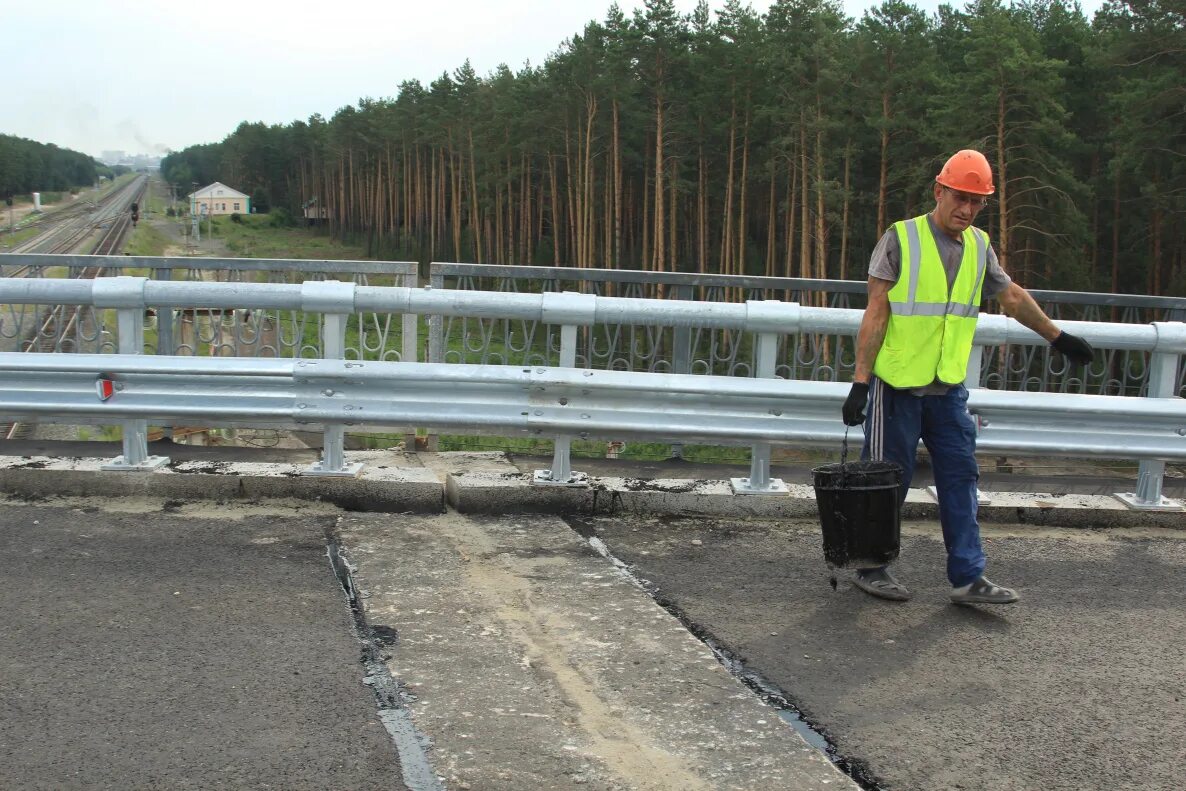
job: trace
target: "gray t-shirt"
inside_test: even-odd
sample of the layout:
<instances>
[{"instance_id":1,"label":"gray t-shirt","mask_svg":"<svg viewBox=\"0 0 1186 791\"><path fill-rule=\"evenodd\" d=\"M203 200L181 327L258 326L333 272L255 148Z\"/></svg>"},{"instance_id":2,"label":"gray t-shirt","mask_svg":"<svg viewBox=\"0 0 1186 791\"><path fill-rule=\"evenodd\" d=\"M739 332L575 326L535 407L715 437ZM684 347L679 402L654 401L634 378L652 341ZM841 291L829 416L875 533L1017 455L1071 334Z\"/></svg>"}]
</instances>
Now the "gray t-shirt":
<instances>
[{"instance_id":1,"label":"gray t-shirt","mask_svg":"<svg viewBox=\"0 0 1186 791\"><path fill-rule=\"evenodd\" d=\"M896 283L901 273L901 249L897 234L891 226L883 235L876 246L871 257L868 272L869 276ZM927 217L947 277L949 293L959 269L963 254L963 243L944 234L929 213ZM994 249L990 246L987 253L987 264L982 292L983 298L991 298L1005 290L1013 282L1001 267ZM930 385L910 390L914 395L942 395L951 387L937 380Z\"/></svg>"}]
</instances>

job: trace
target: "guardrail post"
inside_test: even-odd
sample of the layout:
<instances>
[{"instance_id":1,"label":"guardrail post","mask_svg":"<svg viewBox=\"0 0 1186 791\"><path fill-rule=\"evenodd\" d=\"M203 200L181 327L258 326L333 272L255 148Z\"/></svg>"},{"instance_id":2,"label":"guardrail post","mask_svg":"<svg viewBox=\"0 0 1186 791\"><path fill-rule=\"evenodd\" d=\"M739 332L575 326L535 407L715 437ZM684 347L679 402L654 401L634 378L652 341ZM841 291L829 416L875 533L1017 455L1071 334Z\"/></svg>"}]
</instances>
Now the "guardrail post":
<instances>
[{"instance_id":1,"label":"guardrail post","mask_svg":"<svg viewBox=\"0 0 1186 791\"><path fill-rule=\"evenodd\" d=\"M439 314L427 315L428 343L427 355L428 362L439 363L444 362L444 353L446 342L444 335L444 317ZM430 270L428 289L443 289L445 285L444 276ZM439 447L439 435L429 431L425 438L425 449L430 452L436 452ZM415 450L415 437L413 437L413 444L408 448Z\"/></svg>"},{"instance_id":2,"label":"guardrail post","mask_svg":"<svg viewBox=\"0 0 1186 791\"><path fill-rule=\"evenodd\" d=\"M407 312L402 315L402 333L401 360L405 362L418 362L418 341L419 317L416 313ZM404 274L402 278L404 287L414 289L418 287L418 273L413 271ZM405 448L410 451L415 450L416 436L416 430L414 426L409 434L405 434Z\"/></svg>"},{"instance_id":3,"label":"guardrail post","mask_svg":"<svg viewBox=\"0 0 1186 791\"><path fill-rule=\"evenodd\" d=\"M94 304L96 308L115 308L117 312L120 354L144 354L144 286L146 278L122 277L98 278L93 281ZM169 463L170 457L149 456L147 446L147 420L121 420L123 454L112 461L101 466L102 470L123 471L152 471ZM116 389L120 387L117 380Z\"/></svg>"},{"instance_id":4,"label":"guardrail post","mask_svg":"<svg viewBox=\"0 0 1186 791\"><path fill-rule=\"evenodd\" d=\"M731 478L731 483L734 494L787 494L789 490L781 479L770 477L771 443L755 443L751 448L751 465L749 478ZM778 335L773 333L757 333L755 353L756 361L755 378L773 378L775 373Z\"/></svg>"},{"instance_id":5,"label":"guardrail post","mask_svg":"<svg viewBox=\"0 0 1186 791\"><path fill-rule=\"evenodd\" d=\"M560 367L573 368L576 362L578 326L592 326L595 313L596 296L570 292L544 292L541 324L550 325L561 324ZM588 485L587 473L573 471L571 467L571 447L572 437L568 435L555 436L552 468L534 471L532 482L537 485L578 487Z\"/></svg>"},{"instance_id":6,"label":"guardrail post","mask_svg":"<svg viewBox=\"0 0 1186 791\"><path fill-rule=\"evenodd\" d=\"M672 370L677 374L692 374L692 328L687 326L676 326L673 331ZM681 300L691 300L693 295L693 286L685 284L676 286L674 290L675 298ZM670 444L670 458L675 459L683 459L683 442Z\"/></svg>"},{"instance_id":7,"label":"guardrail post","mask_svg":"<svg viewBox=\"0 0 1186 791\"><path fill-rule=\"evenodd\" d=\"M551 469L543 469L534 471L532 483L540 485L551 486L587 486L587 474L573 471L571 465L571 449L572 437L568 435L557 435L554 440L554 451ZM561 333L560 367L575 367L578 326L574 325L562 325Z\"/></svg>"},{"instance_id":8,"label":"guardrail post","mask_svg":"<svg viewBox=\"0 0 1186 791\"><path fill-rule=\"evenodd\" d=\"M173 307L155 307L157 323L157 354L171 356L175 354L174 323L176 312ZM153 280L164 281L172 280L172 269L153 269Z\"/></svg>"},{"instance_id":9,"label":"guardrail post","mask_svg":"<svg viewBox=\"0 0 1186 791\"><path fill-rule=\"evenodd\" d=\"M308 281L302 284L302 309L307 312L322 312L322 358L327 359L345 359L347 322L354 306L355 284L336 281L313 282ZM363 467L362 463L346 464L344 454L344 441L345 427L343 423L332 423L325 426L323 437L323 450L322 459L304 470L304 474L315 476L352 477L357 475ZM322 392L325 397L332 398L334 394L332 390Z\"/></svg>"},{"instance_id":10,"label":"guardrail post","mask_svg":"<svg viewBox=\"0 0 1186 791\"><path fill-rule=\"evenodd\" d=\"M174 323L176 312L173 307L158 306L155 310L157 332L156 355L174 356L176 349L174 335ZM169 268L158 268L153 270L153 280L164 281L172 280L173 269ZM174 426L166 426L164 429L165 437L172 441L174 437Z\"/></svg>"},{"instance_id":11,"label":"guardrail post","mask_svg":"<svg viewBox=\"0 0 1186 791\"><path fill-rule=\"evenodd\" d=\"M443 353L444 348L443 327L443 317L437 314L427 316L429 338L428 339L428 362L435 363L444 362ZM430 276L429 289L440 289L444 287L444 276L433 272Z\"/></svg>"},{"instance_id":12,"label":"guardrail post","mask_svg":"<svg viewBox=\"0 0 1186 791\"><path fill-rule=\"evenodd\" d=\"M1180 511L1186 509L1181 501L1171 499L1161 495L1166 462L1159 460L1141 460L1139 464L1136 492L1115 493L1115 496L1131 508L1137 510L1164 511ZM1178 354L1154 351L1150 356L1147 398L1176 398L1177 377L1180 360ZM1153 322L1158 331L1159 342L1164 336L1184 334L1185 325L1179 322Z\"/></svg>"}]
</instances>

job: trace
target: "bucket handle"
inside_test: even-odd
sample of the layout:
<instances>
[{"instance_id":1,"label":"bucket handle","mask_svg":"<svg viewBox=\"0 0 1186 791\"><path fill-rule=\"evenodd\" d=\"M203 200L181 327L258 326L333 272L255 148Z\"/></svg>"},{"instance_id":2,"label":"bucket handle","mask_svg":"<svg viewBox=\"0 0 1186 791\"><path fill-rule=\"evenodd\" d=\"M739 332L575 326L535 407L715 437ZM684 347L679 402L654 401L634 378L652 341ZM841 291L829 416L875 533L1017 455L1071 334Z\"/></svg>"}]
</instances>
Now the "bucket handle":
<instances>
[{"instance_id":1,"label":"bucket handle","mask_svg":"<svg viewBox=\"0 0 1186 791\"><path fill-rule=\"evenodd\" d=\"M843 489L847 484L847 464L848 442L848 434L850 427L846 425L844 435L842 442L842 447L840 473L840 485Z\"/></svg>"}]
</instances>

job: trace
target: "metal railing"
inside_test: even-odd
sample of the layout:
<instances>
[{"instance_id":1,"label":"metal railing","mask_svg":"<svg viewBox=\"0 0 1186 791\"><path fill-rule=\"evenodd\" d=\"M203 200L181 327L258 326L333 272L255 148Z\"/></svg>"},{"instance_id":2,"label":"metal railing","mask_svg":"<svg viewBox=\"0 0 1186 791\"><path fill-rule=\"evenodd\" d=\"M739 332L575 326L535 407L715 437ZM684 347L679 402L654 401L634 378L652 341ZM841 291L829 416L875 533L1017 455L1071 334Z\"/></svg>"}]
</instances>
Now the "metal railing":
<instances>
[{"instance_id":1,"label":"metal railing","mask_svg":"<svg viewBox=\"0 0 1186 791\"><path fill-rule=\"evenodd\" d=\"M433 287L508 293L574 292L642 298L663 297L704 302L735 302L772 299L816 306L864 308L867 284L855 281L637 271L445 263L432 263L429 281ZM592 327L578 335L577 364L601 369L753 376L759 365L755 339L733 330L713 328L664 328L618 325ZM1151 367L1147 354L1133 350L1105 350L1086 371L1071 370L1045 346L987 345L981 348L980 386L993 389L1128 395L1142 395L1148 386ZM429 362L551 364L560 346L558 328L479 316L429 319ZM1135 324L1186 319L1186 298L1035 290L1030 292L1053 319ZM775 374L783 378L828 381L850 381L855 363L854 339L842 334L801 333L780 341L774 355ZM1185 370L1177 382L1177 393L1186 394Z\"/></svg>"},{"instance_id":2,"label":"metal railing","mask_svg":"<svg viewBox=\"0 0 1186 791\"><path fill-rule=\"evenodd\" d=\"M431 266L430 285L439 290L472 290L479 285L501 293L577 292L643 298L663 297L708 303L775 299L807 305L857 309L865 304L865 284L855 281L793 279L632 271L437 263ZM389 315L359 312L347 318L345 355L351 359L541 365L558 364L561 345L560 329L537 321L486 316L428 316L427 349L420 347L419 322L410 316L395 322ZM0 255L0 276L68 276L85 271L144 274L158 280L194 282L295 283L310 280L343 280L362 285L417 286L417 264L410 262L100 256ZM761 364L756 335L727 327L598 324L578 329L574 364L596 369L755 376ZM199 306L147 315L145 345L148 353L234 356L317 357L322 355L320 317L303 311L226 309ZM1152 368L1148 353L1138 350L1104 350L1088 369L1071 369L1045 345L1006 344L981 347L980 386L995 389L1137 395L1146 393ZM45 351L113 352L119 345L114 315L85 308L69 315L56 315L48 306L0 304L0 351L35 348ZM1055 319L1133 323L1186 319L1186 298L1034 291L1048 313ZM789 379L847 381L855 362L854 339L842 333L801 332L779 337L773 356L774 375ZM1186 394L1185 369L1175 381L1175 392Z\"/></svg>"},{"instance_id":3,"label":"metal railing","mask_svg":"<svg viewBox=\"0 0 1186 791\"><path fill-rule=\"evenodd\" d=\"M56 255L0 255L0 277L72 278L87 270L105 275L144 274L154 280L174 282L273 283L293 284L313 280L339 280L364 285L417 286L418 264L414 262ZM177 310L167 308L146 317L145 352L157 354L280 357L322 357L320 315L296 310L240 310L196 305ZM0 302L0 352L34 347L44 351L111 353L119 346L118 326L110 312L85 307L65 321L50 305L16 305ZM346 355L358 359L413 361L424 357L418 348L417 321L392 322L391 316L359 313L348 317Z\"/></svg>"},{"instance_id":4,"label":"metal railing","mask_svg":"<svg viewBox=\"0 0 1186 791\"><path fill-rule=\"evenodd\" d=\"M126 277L90 280L0 279L0 304L81 305L116 311L120 325L121 356L5 354L0 416L36 414L127 418L121 469L151 468L139 427L148 419L238 420L254 414L263 423L285 416L270 410L205 410L197 376L214 377L211 397L230 387L229 397L249 404L256 389L270 393L268 377L291 377L296 408L287 415L301 424L321 423L327 437L319 474L354 474L343 459L342 437L346 424L366 429L392 422L435 428L456 426L555 434L553 469L536 473L540 484L573 485L582 481L571 469L568 450L574 436L658 436L676 439L707 437L724 444L749 444L752 449L750 477L733 481L739 494L786 491L769 473L771 442L834 443L842 431L837 408L847 388L839 383L773 380L779 338L802 333L854 336L863 312L763 300L736 304L606 297L569 293L516 294L367 286L331 281L282 284L175 282ZM1099 348L1147 353L1154 372L1145 398L995 391L974 388L980 377L974 354L968 381L974 384L969 407L979 417L982 449L1071 457L1082 455L1142 460L1137 490L1128 500L1136 507L1165 507L1161 486L1165 461L1186 458L1186 406L1173 394L1186 344L1186 324L1166 321L1143 325L1061 322ZM346 318L359 312L409 316L481 317L559 326L559 365L510 367L455 364L372 363L345 358ZM141 322L146 311L195 307L228 310L295 310L320 314L324 361L124 357L144 352ZM755 378L598 371L577 365L577 331L600 324L715 329L754 334L758 364ZM58 386L76 396L81 381L52 376L79 374L93 378L103 369L146 377L116 381L126 387L108 402L91 401L90 411L51 398ZM1039 336L1005 316L981 315L975 338L976 345L1046 345ZM177 375L177 394L190 400L183 411L171 411L158 402L136 403L136 396L157 394L170 372ZM506 402L486 393L481 383L522 392ZM16 376L21 373L50 377L41 388ZM733 424L720 417L748 409L746 422ZM386 406L402 399L409 405L403 412ZM658 394L635 403L634 391ZM222 382L216 376L240 374L245 378ZM486 410L495 410L504 417L491 423ZM602 392L592 382L615 384ZM666 420L673 410L683 418Z\"/></svg>"}]
</instances>

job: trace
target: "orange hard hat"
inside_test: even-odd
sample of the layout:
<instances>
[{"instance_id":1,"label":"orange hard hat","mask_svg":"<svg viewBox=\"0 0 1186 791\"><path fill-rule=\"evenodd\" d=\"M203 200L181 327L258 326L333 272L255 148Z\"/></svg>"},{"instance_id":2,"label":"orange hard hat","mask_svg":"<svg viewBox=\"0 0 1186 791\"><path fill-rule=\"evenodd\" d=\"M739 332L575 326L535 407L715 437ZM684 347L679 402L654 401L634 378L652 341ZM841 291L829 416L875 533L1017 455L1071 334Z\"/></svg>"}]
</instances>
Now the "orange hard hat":
<instances>
[{"instance_id":1,"label":"orange hard hat","mask_svg":"<svg viewBox=\"0 0 1186 791\"><path fill-rule=\"evenodd\" d=\"M948 159L936 179L938 183L949 188L972 194L991 195L994 191L991 166L983 154L975 150L966 149L958 152Z\"/></svg>"}]
</instances>

